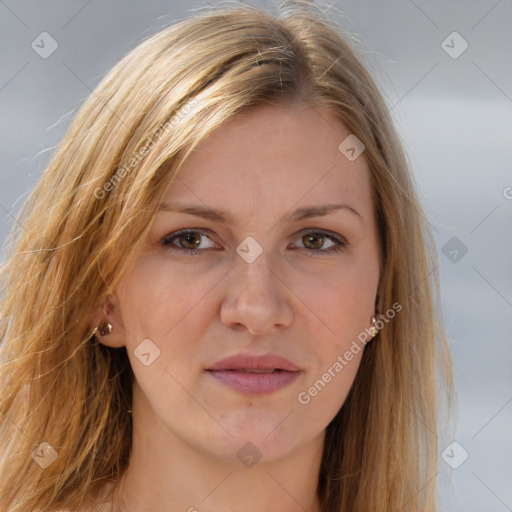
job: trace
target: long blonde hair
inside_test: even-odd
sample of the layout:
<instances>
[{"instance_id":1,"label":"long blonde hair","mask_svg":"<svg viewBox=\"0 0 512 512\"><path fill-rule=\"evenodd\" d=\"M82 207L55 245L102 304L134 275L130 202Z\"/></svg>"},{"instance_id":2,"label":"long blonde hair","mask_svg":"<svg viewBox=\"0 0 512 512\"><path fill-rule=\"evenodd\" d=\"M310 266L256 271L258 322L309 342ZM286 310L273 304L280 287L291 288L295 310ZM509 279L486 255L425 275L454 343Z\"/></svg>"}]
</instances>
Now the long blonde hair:
<instances>
[{"instance_id":1,"label":"long blonde hair","mask_svg":"<svg viewBox=\"0 0 512 512\"><path fill-rule=\"evenodd\" d=\"M44 173L24 205L9 241L8 257L1 268L0 336L1 350L0 389L0 504L11 512L87 506L107 483L118 481L129 462L132 428L130 414L132 374L125 349L112 349L98 343L89 324L90 313L113 290L144 242L163 196L193 149L222 123L248 107L285 101L332 112L364 143L379 226L383 259L379 296L384 312L398 302L403 309L364 350L361 366L346 402L328 427L317 491L323 512L401 511L430 512L436 509L438 406L444 390L449 398L452 385L451 361L436 309L435 253L400 143L382 97L348 39L312 2L283 2L276 16L250 6L227 7L195 14L145 40L112 69L82 106ZM44 469L36 462L37 450L48 450L56 459Z\"/></svg>"}]
</instances>

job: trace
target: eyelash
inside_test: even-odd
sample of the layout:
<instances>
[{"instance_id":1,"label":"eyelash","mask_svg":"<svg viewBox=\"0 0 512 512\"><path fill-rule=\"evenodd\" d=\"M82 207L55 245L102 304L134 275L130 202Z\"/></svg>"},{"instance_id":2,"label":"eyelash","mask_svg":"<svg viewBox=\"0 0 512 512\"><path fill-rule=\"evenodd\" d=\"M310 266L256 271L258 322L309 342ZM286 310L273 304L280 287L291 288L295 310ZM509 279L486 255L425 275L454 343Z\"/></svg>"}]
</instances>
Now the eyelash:
<instances>
[{"instance_id":1,"label":"eyelash","mask_svg":"<svg viewBox=\"0 0 512 512\"><path fill-rule=\"evenodd\" d=\"M318 249L318 250L299 247L299 249L305 249L311 256L316 257L328 254L335 254L341 252L348 246L347 242L327 232L320 230L308 230L300 232L299 239L307 235L314 235L321 234L327 239L337 244L327 249ZM187 249L173 245L171 241L182 235L190 233L196 233L210 238L207 233L199 229L184 229L182 230L176 231L167 235L161 240L161 244L169 250L178 253L188 255L196 255L201 252L205 252L205 249Z\"/></svg>"}]
</instances>

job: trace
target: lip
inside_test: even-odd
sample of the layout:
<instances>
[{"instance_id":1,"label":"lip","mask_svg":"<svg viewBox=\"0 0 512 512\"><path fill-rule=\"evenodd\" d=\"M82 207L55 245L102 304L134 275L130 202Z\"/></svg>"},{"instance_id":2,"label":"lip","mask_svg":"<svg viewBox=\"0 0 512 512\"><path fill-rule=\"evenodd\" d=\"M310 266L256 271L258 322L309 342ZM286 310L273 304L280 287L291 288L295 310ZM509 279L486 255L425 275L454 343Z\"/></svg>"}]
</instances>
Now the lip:
<instances>
[{"instance_id":1,"label":"lip","mask_svg":"<svg viewBox=\"0 0 512 512\"><path fill-rule=\"evenodd\" d=\"M248 354L239 354L222 359L208 367L207 370L248 370L252 369L261 370L272 370L277 369L289 371L300 371L300 368L290 361L282 357L272 354L256 356Z\"/></svg>"},{"instance_id":2,"label":"lip","mask_svg":"<svg viewBox=\"0 0 512 512\"><path fill-rule=\"evenodd\" d=\"M260 395L274 392L292 383L301 374L301 369L289 360L279 356L271 354L260 356L255 356L247 354L238 354L221 360L207 368L208 373L219 382L236 391L245 394ZM261 372L267 371L269 373L250 373L251 369Z\"/></svg>"}]
</instances>

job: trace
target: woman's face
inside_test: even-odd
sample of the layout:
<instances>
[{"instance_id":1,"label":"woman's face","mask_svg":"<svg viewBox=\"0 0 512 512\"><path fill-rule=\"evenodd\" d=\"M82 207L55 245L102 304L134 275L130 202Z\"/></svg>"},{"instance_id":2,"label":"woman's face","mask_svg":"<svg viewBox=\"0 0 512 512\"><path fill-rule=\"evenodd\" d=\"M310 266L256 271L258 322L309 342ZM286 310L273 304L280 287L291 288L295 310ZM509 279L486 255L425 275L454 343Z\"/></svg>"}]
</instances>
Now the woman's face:
<instances>
[{"instance_id":1,"label":"woman's face","mask_svg":"<svg viewBox=\"0 0 512 512\"><path fill-rule=\"evenodd\" d=\"M196 149L171 186L147 240L146 248L115 290L108 318L115 330L104 341L117 347L125 344L135 376L133 412L135 424L149 436L157 430L204 453L225 459L249 454L270 461L323 441L324 431L343 404L356 375L363 351L357 337L372 325L379 274L379 248L367 165L363 155L351 161L337 147L351 134L333 114L305 108L266 105L251 109L225 123ZM248 358L221 363L223 359L241 355Z\"/></svg>"}]
</instances>

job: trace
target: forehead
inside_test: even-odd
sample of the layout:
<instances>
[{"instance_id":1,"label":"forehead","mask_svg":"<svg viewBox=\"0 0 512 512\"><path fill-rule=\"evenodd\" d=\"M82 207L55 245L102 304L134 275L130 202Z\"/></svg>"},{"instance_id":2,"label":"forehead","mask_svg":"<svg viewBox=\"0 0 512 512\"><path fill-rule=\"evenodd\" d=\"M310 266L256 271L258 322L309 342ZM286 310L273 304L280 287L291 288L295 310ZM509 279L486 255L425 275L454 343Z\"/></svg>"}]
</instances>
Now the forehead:
<instances>
[{"instance_id":1,"label":"forehead","mask_svg":"<svg viewBox=\"0 0 512 512\"><path fill-rule=\"evenodd\" d=\"M239 212L245 207L275 209L279 206L286 209L302 201L309 203L317 201L335 202L342 198L365 203L370 201L369 171L363 155L352 162L339 150L339 146L351 133L334 113L322 111L309 107L265 105L251 108L226 121L205 140L199 144L179 172L179 178L168 191L166 200L185 199L221 207L231 203Z\"/></svg>"}]
</instances>

